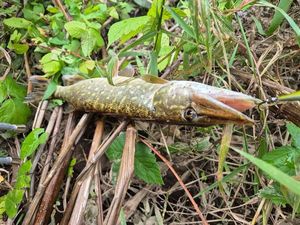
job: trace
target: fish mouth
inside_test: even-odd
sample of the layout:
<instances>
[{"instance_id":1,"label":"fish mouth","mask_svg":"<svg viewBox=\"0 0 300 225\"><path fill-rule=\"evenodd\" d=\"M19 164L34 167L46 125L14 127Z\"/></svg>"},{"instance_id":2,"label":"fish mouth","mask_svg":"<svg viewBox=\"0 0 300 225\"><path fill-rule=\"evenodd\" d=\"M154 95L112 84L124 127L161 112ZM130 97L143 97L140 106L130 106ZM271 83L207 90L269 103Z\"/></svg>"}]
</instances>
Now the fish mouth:
<instances>
[{"instance_id":1,"label":"fish mouth","mask_svg":"<svg viewBox=\"0 0 300 225\"><path fill-rule=\"evenodd\" d=\"M194 108L198 116L194 121L195 123L208 124L212 125L215 124L225 124L229 123L240 124L253 124L255 120L253 120L241 112L243 112L256 106L260 101L260 100L247 95L235 92L230 92L235 94L228 95L224 94L219 96L208 96L210 95L196 93L191 95L192 105L190 105Z\"/></svg>"}]
</instances>

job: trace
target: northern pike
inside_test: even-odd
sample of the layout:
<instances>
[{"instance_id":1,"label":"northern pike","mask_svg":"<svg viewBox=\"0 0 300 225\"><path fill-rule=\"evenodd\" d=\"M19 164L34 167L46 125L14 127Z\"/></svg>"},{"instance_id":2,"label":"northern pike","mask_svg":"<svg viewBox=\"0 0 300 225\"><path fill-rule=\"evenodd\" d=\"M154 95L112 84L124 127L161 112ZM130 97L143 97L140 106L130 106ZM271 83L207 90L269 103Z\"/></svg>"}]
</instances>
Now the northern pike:
<instances>
[{"instance_id":1,"label":"northern pike","mask_svg":"<svg viewBox=\"0 0 300 225\"><path fill-rule=\"evenodd\" d=\"M82 80L68 86L58 86L52 97L61 99L72 105L75 110L90 112L97 112L105 114L141 120L162 122L174 124L183 124L201 126L230 123L245 124L253 123L252 119L242 113L246 110L252 108L258 104L260 100L255 98L238 92L211 86L196 82L190 81L168 81L161 78L150 76L144 76L140 78L124 77L118 76L112 78L113 84L110 84L106 78L95 78ZM32 76L31 81L33 85L33 91L26 99L31 102L42 97L48 82L47 79L40 76Z\"/></svg>"}]
</instances>

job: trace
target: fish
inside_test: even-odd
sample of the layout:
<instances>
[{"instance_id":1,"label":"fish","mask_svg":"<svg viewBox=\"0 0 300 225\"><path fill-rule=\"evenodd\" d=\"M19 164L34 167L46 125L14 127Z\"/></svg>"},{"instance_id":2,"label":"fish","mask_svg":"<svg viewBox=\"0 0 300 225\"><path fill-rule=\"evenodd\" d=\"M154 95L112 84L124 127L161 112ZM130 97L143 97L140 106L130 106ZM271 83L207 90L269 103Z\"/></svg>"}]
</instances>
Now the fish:
<instances>
[{"instance_id":1,"label":"fish","mask_svg":"<svg viewBox=\"0 0 300 225\"><path fill-rule=\"evenodd\" d=\"M262 101L249 95L192 81L178 81L174 80L170 81L149 75L139 77L127 77L117 76L112 78L113 85L105 78L80 79L70 85L64 86L58 85L51 97L62 99L71 105L75 110L87 112L93 112L136 120L159 122L173 124L177 124L197 126L207 126L211 125L232 123L239 124L252 124L255 122L243 113L245 111L254 107ZM29 79L33 86L33 90L26 98L26 102L33 102L37 100L41 100L44 92L47 87L49 80L41 76L33 76Z\"/></svg>"}]
</instances>

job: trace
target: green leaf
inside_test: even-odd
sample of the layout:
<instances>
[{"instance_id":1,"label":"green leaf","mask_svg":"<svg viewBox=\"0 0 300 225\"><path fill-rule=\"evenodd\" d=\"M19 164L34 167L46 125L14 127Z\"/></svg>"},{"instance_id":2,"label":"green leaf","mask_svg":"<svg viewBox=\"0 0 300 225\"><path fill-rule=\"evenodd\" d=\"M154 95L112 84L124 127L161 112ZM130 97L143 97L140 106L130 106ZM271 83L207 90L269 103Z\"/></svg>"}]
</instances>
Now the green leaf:
<instances>
[{"instance_id":1,"label":"green leaf","mask_svg":"<svg viewBox=\"0 0 300 225\"><path fill-rule=\"evenodd\" d=\"M147 183L156 184L163 184L163 181L160 172L159 166L157 162L155 157L149 149L148 147L141 143L137 143L136 146L134 166L134 172L136 176ZM114 169L119 169L120 163L122 156L125 140L125 134L123 131L115 140L110 146L106 152L107 157L112 161L114 161Z\"/></svg>"},{"instance_id":2,"label":"green leaf","mask_svg":"<svg viewBox=\"0 0 300 225\"><path fill-rule=\"evenodd\" d=\"M121 39L121 43L123 43L132 37L140 33L151 20L151 18L147 16L142 16L140 17L136 17L123 20L119 22L113 24L110 28L108 34L108 46L109 46L114 42Z\"/></svg>"},{"instance_id":3,"label":"green leaf","mask_svg":"<svg viewBox=\"0 0 300 225\"><path fill-rule=\"evenodd\" d=\"M50 62L47 63L43 64L42 65L42 69L45 74L49 75L53 75L60 71L62 67L61 63L58 61L54 61Z\"/></svg>"},{"instance_id":4,"label":"green leaf","mask_svg":"<svg viewBox=\"0 0 300 225\"><path fill-rule=\"evenodd\" d=\"M157 76L158 74L158 68L157 55L155 51L151 51L150 54L150 59L148 71L148 74L155 75Z\"/></svg>"},{"instance_id":5,"label":"green leaf","mask_svg":"<svg viewBox=\"0 0 300 225\"><path fill-rule=\"evenodd\" d=\"M5 80L1 82L0 80L0 82L1 88L5 89L5 99L7 96L16 98L22 100L23 100L26 95L26 89L24 86L17 84L17 82L11 77L13 76L7 76Z\"/></svg>"},{"instance_id":6,"label":"green leaf","mask_svg":"<svg viewBox=\"0 0 300 225\"><path fill-rule=\"evenodd\" d=\"M0 196L0 220L3 220L3 215L5 211L5 202L6 196L2 196L1 198Z\"/></svg>"},{"instance_id":7,"label":"green leaf","mask_svg":"<svg viewBox=\"0 0 300 225\"><path fill-rule=\"evenodd\" d=\"M48 99L53 95L57 88L57 83L53 80L51 80L47 87L47 88L44 94L43 99L44 100Z\"/></svg>"},{"instance_id":8,"label":"green leaf","mask_svg":"<svg viewBox=\"0 0 300 225\"><path fill-rule=\"evenodd\" d=\"M80 37L87 35L85 34L86 30L86 26L85 23L77 21L69 21L71 22L67 22L64 26L67 31L72 37L77 38L82 38Z\"/></svg>"},{"instance_id":9,"label":"green leaf","mask_svg":"<svg viewBox=\"0 0 300 225\"><path fill-rule=\"evenodd\" d=\"M165 6L166 10L170 13L176 22L188 35L194 39L195 39L195 35L193 29L180 17L181 16L177 14L173 9L168 6Z\"/></svg>"},{"instance_id":10,"label":"green leaf","mask_svg":"<svg viewBox=\"0 0 300 225\"><path fill-rule=\"evenodd\" d=\"M283 10L264 0L260 0L259 2L258 0L258 5L260 5L274 8L283 15L290 25L296 34L297 36L298 45L300 45L300 29L299 27L291 17Z\"/></svg>"},{"instance_id":11,"label":"green leaf","mask_svg":"<svg viewBox=\"0 0 300 225\"><path fill-rule=\"evenodd\" d=\"M264 35L266 35L266 32L265 32L261 23L256 17L252 16L251 17L254 21L257 29L259 33L259 34Z\"/></svg>"},{"instance_id":12,"label":"green leaf","mask_svg":"<svg viewBox=\"0 0 300 225\"><path fill-rule=\"evenodd\" d=\"M23 44L15 43L11 45L13 47L10 49L15 50L13 51L17 54L23 54L27 52L29 48L28 44Z\"/></svg>"},{"instance_id":13,"label":"green leaf","mask_svg":"<svg viewBox=\"0 0 300 225\"><path fill-rule=\"evenodd\" d=\"M15 124L26 124L29 116L31 115L30 108L29 109L28 105L24 104L22 100L18 99L8 99L1 105L0 110L0 122L3 122Z\"/></svg>"},{"instance_id":14,"label":"green leaf","mask_svg":"<svg viewBox=\"0 0 300 225\"><path fill-rule=\"evenodd\" d=\"M294 124L293 123L289 123L285 126L287 126L288 131L291 135L293 140L293 144L296 148L300 149L300 128Z\"/></svg>"},{"instance_id":15,"label":"green leaf","mask_svg":"<svg viewBox=\"0 0 300 225\"><path fill-rule=\"evenodd\" d=\"M289 146L283 146L278 148L277 148L272 151L268 152L262 156L262 160L276 167L285 173L292 176L293 175L295 175L295 164L294 160L297 155L297 149L294 148Z\"/></svg>"},{"instance_id":16,"label":"green leaf","mask_svg":"<svg viewBox=\"0 0 300 225\"><path fill-rule=\"evenodd\" d=\"M30 187L30 176L29 176L32 165L31 161L29 160L28 160L24 162L19 168L17 176L17 180L14 188L19 189L27 188Z\"/></svg>"},{"instance_id":17,"label":"green leaf","mask_svg":"<svg viewBox=\"0 0 300 225\"><path fill-rule=\"evenodd\" d=\"M42 65L42 70L48 75L53 75L60 71L62 67L62 64L60 60L59 59L58 55L55 53L51 52L43 56L40 62Z\"/></svg>"},{"instance_id":18,"label":"green leaf","mask_svg":"<svg viewBox=\"0 0 300 225\"><path fill-rule=\"evenodd\" d=\"M41 58L40 63L44 64L50 62L54 61L58 61L59 59L58 55L56 53L52 52L46 54Z\"/></svg>"},{"instance_id":19,"label":"green leaf","mask_svg":"<svg viewBox=\"0 0 300 225\"><path fill-rule=\"evenodd\" d=\"M119 67L119 62L118 55L111 50L110 52L109 50L109 54L111 57L109 61L107 66L108 74L107 79L108 77L108 82L112 85L114 85L112 79L112 77L117 76Z\"/></svg>"},{"instance_id":20,"label":"green leaf","mask_svg":"<svg viewBox=\"0 0 300 225\"><path fill-rule=\"evenodd\" d=\"M79 67L79 69L82 73L89 74L95 67L95 61L91 60L87 60L83 62L82 62Z\"/></svg>"},{"instance_id":21,"label":"green leaf","mask_svg":"<svg viewBox=\"0 0 300 225\"><path fill-rule=\"evenodd\" d=\"M21 147L20 158L23 160L27 157L31 155L38 147L41 144L45 143L45 142L47 138L47 133L45 133L43 128L37 128L35 129L29 133L23 142Z\"/></svg>"},{"instance_id":22,"label":"green leaf","mask_svg":"<svg viewBox=\"0 0 300 225\"><path fill-rule=\"evenodd\" d=\"M272 187L266 187L260 190L259 192L259 196L267 199L272 201L274 204L279 205L285 205L287 202L285 198L280 192L281 191L276 190L274 186L270 186Z\"/></svg>"},{"instance_id":23,"label":"green leaf","mask_svg":"<svg viewBox=\"0 0 300 225\"><path fill-rule=\"evenodd\" d=\"M157 164L155 156L147 146L141 143L137 143L136 146L136 151L135 156L134 167L135 175L140 179L144 181L149 184L159 184L159 185L163 184L163 179L162 179L158 163Z\"/></svg>"},{"instance_id":24,"label":"green leaf","mask_svg":"<svg viewBox=\"0 0 300 225\"><path fill-rule=\"evenodd\" d=\"M283 172L270 164L247 153L234 148L231 148L235 151L246 158L267 174L273 179L285 186L292 192L298 195L300 195L300 182L295 180L294 178L287 175Z\"/></svg>"},{"instance_id":25,"label":"green leaf","mask_svg":"<svg viewBox=\"0 0 300 225\"><path fill-rule=\"evenodd\" d=\"M122 156L124 144L125 142L125 134L123 131L113 142L109 147L106 152L106 156L107 156L109 160L113 161L118 160L120 160Z\"/></svg>"},{"instance_id":26,"label":"green leaf","mask_svg":"<svg viewBox=\"0 0 300 225\"><path fill-rule=\"evenodd\" d=\"M272 19L268 31L267 29L267 34L270 35L278 28L284 19L284 17L280 11L276 10L274 15ZM278 8L279 8L285 12L287 12L290 8L293 1L294 0L280 0L279 5L278 3Z\"/></svg>"},{"instance_id":27,"label":"green leaf","mask_svg":"<svg viewBox=\"0 0 300 225\"><path fill-rule=\"evenodd\" d=\"M85 57L90 56L97 42L97 39L95 38L93 30L95 29L90 28L86 33L85 31L85 35L82 36L81 41L81 47L83 54Z\"/></svg>"},{"instance_id":28,"label":"green leaf","mask_svg":"<svg viewBox=\"0 0 300 225\"><path fill-rule=\"evenodd\" d=\"M23 18L12 17L8 19L4 19L3 22L5 25L15 28L22 28L26 29L31 25L33 24L29 21Z\"/></svg>"},{"instance_id":29,"label":"green leaf","mask_svg":"<svg viewBox=\"0 0 300 225\"><path fill-rule=\"evenodd\" d=\"M5 199L5 208L6 214L7 214L9 218L13 218L17 213L19 204L22 200L24 192L24 190L19 190L13 189L15 190L10 191L7 195Z\"/></svg>"}]
</instances>

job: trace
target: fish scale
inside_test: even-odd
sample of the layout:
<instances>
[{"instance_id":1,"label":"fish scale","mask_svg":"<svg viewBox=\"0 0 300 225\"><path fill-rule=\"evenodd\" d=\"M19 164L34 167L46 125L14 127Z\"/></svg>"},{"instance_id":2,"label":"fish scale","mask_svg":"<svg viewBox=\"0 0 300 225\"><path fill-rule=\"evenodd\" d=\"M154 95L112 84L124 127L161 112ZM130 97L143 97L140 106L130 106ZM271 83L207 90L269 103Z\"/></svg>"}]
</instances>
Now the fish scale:
<instances>
[{"instance_id":1,"label":"fish scale","mask_svg":"<svg viewBox=\"0 0 300 225\"><path fill-rule=\"evenodd\" d=\"M95 78L79 81L74 84L67 86L58 86L53 96L64 100L73 106L75 110L79 110L89 112L96 112L135 119L167 123L193 125L197 126L229 123L244 124L249 124L254 122L242 112L255 106L260 102L260 100L244 94L191 81L168 81L157 77L149 76L144 76L140 78L119 77L112 77L113 85L105 78ZM32 102L42 98L41 88L44 88L49 81L41 76L31 76L34 91L25 99Z\"/></svg>"}]
</instances>

